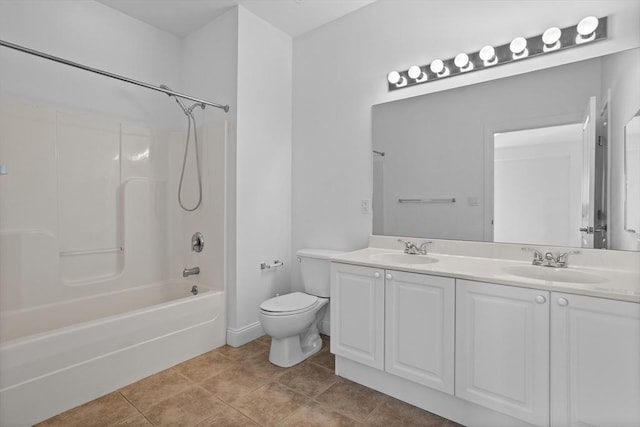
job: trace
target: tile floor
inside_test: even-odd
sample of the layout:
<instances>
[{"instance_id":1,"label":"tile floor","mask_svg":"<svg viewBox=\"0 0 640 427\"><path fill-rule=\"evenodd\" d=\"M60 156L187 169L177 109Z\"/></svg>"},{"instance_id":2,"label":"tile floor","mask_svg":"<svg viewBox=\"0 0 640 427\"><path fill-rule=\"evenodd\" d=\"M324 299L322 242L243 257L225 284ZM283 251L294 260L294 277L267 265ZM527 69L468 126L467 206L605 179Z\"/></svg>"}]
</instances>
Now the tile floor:
<instances>
[{"instance_id":1,"label":"tile floor","mask_svg":"<svg viewBox=\"0 0 640 427\"><path fill-rule=\"evenodd\" d=\"M93 427L98 426L195 426L199 427L220 426L323 426L409 426L452 427L460 425L380 393L334 375L334 357L329 351L328 337L323 336L325 344L320 352L304 362L291 368L280 368L268 363L269 337L263 337L238 348L224 346L134 383L119 390L49 419L37 425L42 427L61 426Z\"/></svg>"}]
</instances>

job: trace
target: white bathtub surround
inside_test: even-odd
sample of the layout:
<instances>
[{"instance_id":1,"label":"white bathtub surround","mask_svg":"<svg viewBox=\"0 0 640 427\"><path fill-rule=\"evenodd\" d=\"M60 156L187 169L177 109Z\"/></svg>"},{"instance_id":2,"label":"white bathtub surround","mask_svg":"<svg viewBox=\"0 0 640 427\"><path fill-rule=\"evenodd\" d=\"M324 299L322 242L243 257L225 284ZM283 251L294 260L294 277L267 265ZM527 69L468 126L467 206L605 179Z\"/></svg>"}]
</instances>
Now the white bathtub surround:
<instances>
[{"instance_id":1,"label":"white bathtub surround","mask_svg":"<svg viewBox=\"0 0 640 427\"><path fill-rule=\"evenodd\" d=\"M0 247L4 256L0 259L1 310L12 310L147 284L172 277L179 278L186 263L206 263L209 268L201 268L200 280L205 279L211 288L221 291L224 281L225 203L226 144L227 130L225 121L212 122L199 128L204 187L202 209L186 215L177 207L176 192L184 144L184 133L166 132L152 128L93 116L74 114L34 104L3 99L0 103L0 148L10 171L0 183L5 202L0 207ZM190 246L191 233L201 231L207 240L206 250L201 254L191 253ZM196 178L191 167L185 173L185 197L190 200ZM87 202L84 195L103 195ZM96 147L84 144L86 140L96 142ZM189 161L194 162L192 149ZM81 198L86 204L77 204Z\"/></svg>"},{"instance_id":2,"label":"white bathtub surround","mask_svg":"<svg viewBox=\"0 0 640 427\"><path fill-rule=\"evenodd\" d=\"M226 121L213 121L198 127L203 184L203 202L197 212L186 214L178 208L176 192L185 140L183 132L169 132L153 127L47 107L30 102L2 99L0 103L0 150L10 170L0 184L5 203L0 204L0 410L2 425L29 425L114 390L129 383L224 344L226 325L225 284ZM191 235L198 230L205 235L205 250L199 254L190 250ZM190 201L195 191L193 168L185 171L185 200ZM182 279L182 269L199 265L201 274ZM84 195L94 195L87 207L74 201L85 200ZM197 297L189 293L194 284L201 288ZM192 149L188 161L195 162Z\"/></svg>"},{"instance_id":3,"label":"white bathtub surround","mask_svg":"<svg viewBox=\"0 0 640 427\"><path fill-rule=\"evenodd\" d=\"M522 251L522 245L433 240L426 255L407 255L396 237L370 236L370 247L332 258L332 352L336 354L336 373L429 411L469 426L496 426L637 425L640 420L640 358L640 253L585 249L569 256L567 269L532 265L533 253ZM534 247L543 253L575 252L576 248ZM427 240L407 238L418 245Z\"/></svg>"},{"instance_id":4,"label":"white bathtub surround","mask_svg":"<svg viewBox=\"0 0 640 427\"><path fill-rule=\"evenodd\" d=\"M60 303L55 305L3 314L2 325L20 323L22 337L14 336L0 344L0 426L28 426L215 348L224 345L225 319L225 292L211 290L201 286L197 295L191 295L191 283L185 281L162 283L110 294Z\"/></svg>"}]
</instances>

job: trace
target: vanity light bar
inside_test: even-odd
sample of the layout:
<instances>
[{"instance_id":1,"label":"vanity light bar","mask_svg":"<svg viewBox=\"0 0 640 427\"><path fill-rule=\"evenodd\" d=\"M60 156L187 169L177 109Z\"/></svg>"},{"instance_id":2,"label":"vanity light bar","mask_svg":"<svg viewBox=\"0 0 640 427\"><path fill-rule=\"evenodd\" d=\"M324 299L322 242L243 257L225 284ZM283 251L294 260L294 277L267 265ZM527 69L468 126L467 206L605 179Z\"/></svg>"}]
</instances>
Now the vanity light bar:
<instances>
[{"instance_id":1,"label":"vanity light bar","mask_svg":"<svg viewBox=\"0 0 640 427\"><path fill-rule=\"evenodd\" d=\"M607 38L607 17L598 18L590 16L583 19L576 25L560 29L556 27L549 28L542 34L528 38L516 37L509 43L495 47L488 45L476 52L470 53L461 53L452 58L444 60L435 59L429 64L421 66L414 65L404 72L392 71L387 75L388 89L391 91L466 73L487 68L570 48Z\"/></svg>"}]
</instances>

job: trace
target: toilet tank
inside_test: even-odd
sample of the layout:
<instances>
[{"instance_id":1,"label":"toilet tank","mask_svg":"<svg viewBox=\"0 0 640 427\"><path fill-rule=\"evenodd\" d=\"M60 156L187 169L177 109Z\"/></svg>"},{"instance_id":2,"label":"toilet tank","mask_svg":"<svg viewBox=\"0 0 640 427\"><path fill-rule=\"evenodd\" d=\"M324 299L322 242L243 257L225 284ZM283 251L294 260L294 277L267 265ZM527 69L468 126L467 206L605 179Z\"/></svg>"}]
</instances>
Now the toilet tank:
<instances>
[{"instance_id":1,"label":"toilet tank","mask_svg":"<svg viewBox=\"0 0 640 427\"><path fill-rule=\"evenodd\" d=\"M309 294L321 297L330 297L330 268L329 257L341 254L345 252L323 249L302 249L297 252L297 257L300 264L303 284L305 292Z\"/></svg>"}]
</instances>

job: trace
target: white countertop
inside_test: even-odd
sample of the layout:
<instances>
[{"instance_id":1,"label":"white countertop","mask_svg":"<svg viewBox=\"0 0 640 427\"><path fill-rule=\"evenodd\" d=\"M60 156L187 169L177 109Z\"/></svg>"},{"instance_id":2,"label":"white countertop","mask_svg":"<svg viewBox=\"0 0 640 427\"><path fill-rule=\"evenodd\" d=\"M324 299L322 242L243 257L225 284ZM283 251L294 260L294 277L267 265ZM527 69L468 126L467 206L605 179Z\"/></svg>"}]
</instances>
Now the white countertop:
<instances>
[{"instance_id":1,"label":"white countertop","mask_svg":"<svg viewBox=\"0 0 640 427\"><path fill-rule=\"evenodd\" d=\"M630 269L592 268L584 266L569 267L565 269L594 275L604 279L603 283L575 283L563 281L552 281L529 278L507 273L503 268L518 266L531 266L531 262L519 260L429 252L427 256L436 259L437 262L426 264L411 264L392 262L382 262L374 255L387 254L403 254L402 250L374 247L362 249L332 257L331 261L336 262L403 271L444 276L456 278L509 285L551 291L599 297L640 303L640 272ZM541 269L550 268L542 266L533 266ZM417 257L421 255L410 255Z\"/></svg>"}]
</instances>

